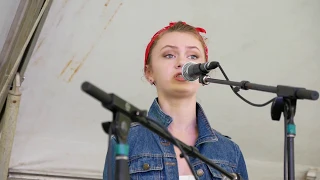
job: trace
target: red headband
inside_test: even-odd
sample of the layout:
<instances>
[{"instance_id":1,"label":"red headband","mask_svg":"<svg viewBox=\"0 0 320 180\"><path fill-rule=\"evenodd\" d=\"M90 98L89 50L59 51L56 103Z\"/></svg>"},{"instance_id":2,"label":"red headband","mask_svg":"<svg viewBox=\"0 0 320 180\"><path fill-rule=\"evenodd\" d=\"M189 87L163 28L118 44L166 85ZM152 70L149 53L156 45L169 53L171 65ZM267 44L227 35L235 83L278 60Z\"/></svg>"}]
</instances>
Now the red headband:
<instances>
[{"instance_id":1,"label":"red headband","mask_svg":"<svg viewBox=\"0 0 320 180\"><path fill-rule=\"evenodd\" d=\"M147 46L145 53L144 70L145 72L146 68L146 65L150 51L150 49L156 38L163 32L167 30L171 27L177 23L178 22L172 22L170 23L169 24L169 25L165 27L160 30L155 34L154 35L151 39L151 40ZM202 33L206 33L206 30L202 28L198 27L194 28L200 33L200 32ZM206 45L205 44L205 49L204 47L205 52L206 60L208 59L208 49ZM181 23L185 24L187 23L183 22Z\"/></svg>"}]
</instances>

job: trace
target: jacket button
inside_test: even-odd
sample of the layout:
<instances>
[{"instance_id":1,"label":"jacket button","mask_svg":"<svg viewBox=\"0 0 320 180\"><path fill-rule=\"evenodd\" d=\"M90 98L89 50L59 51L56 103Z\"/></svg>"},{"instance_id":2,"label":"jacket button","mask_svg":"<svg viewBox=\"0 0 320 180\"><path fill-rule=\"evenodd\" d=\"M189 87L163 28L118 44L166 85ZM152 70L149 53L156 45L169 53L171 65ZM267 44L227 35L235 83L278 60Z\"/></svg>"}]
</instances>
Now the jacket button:
<instances>
[{"instance_id":1,"label":"jacket button","mask_svg":"<svg viewBox=\"0 0 320 180\"><path fill-rule=\"evenodd\" d=\"M202 176L204 173L205 172L201 169L198 169L196 173L197 173L198 176Z\"/></svg>"},{"instance_id":2,"label":"jacket button","mask_svg":"<svg viewBox=\"0 0 320 180\"><path fill-rule=\"evenodd\" d=\"M143 169L146 170L150 169L150 165L148 163L144 163L143 165Z\"/></svg>"}]
</instances>

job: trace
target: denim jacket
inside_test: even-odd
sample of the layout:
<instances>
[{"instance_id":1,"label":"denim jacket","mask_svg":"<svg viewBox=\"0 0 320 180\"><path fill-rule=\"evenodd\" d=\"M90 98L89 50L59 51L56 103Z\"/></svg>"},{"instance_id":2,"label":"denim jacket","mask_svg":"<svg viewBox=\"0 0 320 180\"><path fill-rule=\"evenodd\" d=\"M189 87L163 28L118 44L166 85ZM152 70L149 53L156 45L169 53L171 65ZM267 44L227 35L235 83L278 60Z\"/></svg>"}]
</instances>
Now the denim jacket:
<instances>
[{"instance_id":1,"label":"denim jacket","mask_svg":"<svg viewBox=\"0 0 320 180\"><path fill-rule=\"evenodd\" d=\"M176 155L174 149L174 145L168 141L151 131L142 125L137 123L132 123L129 132L127 142L129 146L128 164L129 168L130 180L178 180L179 178ZM204 156L228 172L233 173L239 173L244 180L248 180L248 176L246 166L243 155L238 145L236 144L227 137L212 129L201 106L197 102L197 122L199 134L194 147ZM199 180L216 180L223 179L223 174L196 158L189 157L189 159ZM163 124L167 128L172 121L172 118L164 113L161 109L156 98L150 108L148 113L148 117ZM115 157L113 153L110 157L108 151L103 174L103 179L107 180L108 176L108 166L111 166L113 178L114 178L115 164ZM114 148L116 141L114 136L112 136L111 148Z\"/></svg>"}]
</instances>

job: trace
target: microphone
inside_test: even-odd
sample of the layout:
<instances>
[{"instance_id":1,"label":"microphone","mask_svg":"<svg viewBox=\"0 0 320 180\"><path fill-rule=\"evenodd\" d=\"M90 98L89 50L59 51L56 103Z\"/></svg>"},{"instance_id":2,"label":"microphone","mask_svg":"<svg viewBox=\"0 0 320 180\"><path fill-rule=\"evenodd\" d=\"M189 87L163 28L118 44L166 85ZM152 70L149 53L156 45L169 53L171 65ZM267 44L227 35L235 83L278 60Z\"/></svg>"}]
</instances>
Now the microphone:
<instances>
[{"instance_id":1,"label":"microphone","mask_svg":"<svg viewBox=\"0 0 320 180\"><path fill-rule=\"evenodd\" d=\"M182 70L182 75L185 80L190 81L194 81L198 79L200 75L203 75L209 73L211 69L212 70L218 67L219 67L219 62L214 61L203 63L201 63L189 62L183 65Z\"/></svg>"}]
</instances>

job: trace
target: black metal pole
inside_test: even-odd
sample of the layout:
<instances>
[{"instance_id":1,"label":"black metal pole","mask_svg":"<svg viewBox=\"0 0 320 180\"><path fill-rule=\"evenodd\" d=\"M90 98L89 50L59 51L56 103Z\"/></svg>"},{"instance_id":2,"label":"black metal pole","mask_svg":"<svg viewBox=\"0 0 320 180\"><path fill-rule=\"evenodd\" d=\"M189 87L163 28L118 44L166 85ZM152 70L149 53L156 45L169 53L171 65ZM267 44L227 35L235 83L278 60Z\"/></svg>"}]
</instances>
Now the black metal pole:
<instances>
[{"instance_id":1,"label":"black metal pole","mask_svg":"<svg viewBox=\"0 0 320 180\"><path fill-rule=\"evenodd\" d=\"M284 98L284 111L283 109L284 114L284 118L286 122L286 126L287 144L287 157L288 161L287 164L288 180L295 180L295 168L294 143L294 139L296 135L296 126L294 122L294 118L296 110L296 99Z\"/></svg>"}]
</instances>

